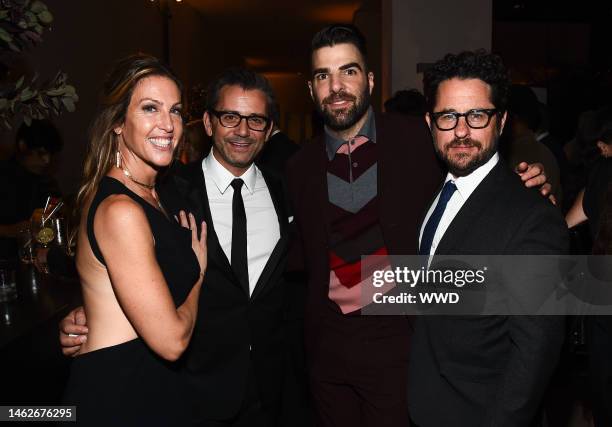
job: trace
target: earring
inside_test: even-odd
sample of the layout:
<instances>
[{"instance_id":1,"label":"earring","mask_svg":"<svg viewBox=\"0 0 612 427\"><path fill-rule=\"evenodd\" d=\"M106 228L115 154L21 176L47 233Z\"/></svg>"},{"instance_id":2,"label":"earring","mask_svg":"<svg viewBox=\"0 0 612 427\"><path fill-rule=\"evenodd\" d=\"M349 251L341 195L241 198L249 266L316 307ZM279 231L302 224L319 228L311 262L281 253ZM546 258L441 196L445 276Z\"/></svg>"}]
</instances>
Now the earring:
<instances>
[{"instance_id":1,"label":"earring","mask_svg":"<svg viewBox=\"0 0 612 427\"><path fill-rule=\"evenodd\" d=\"M119 151L117 151L116 154L116 162L115 164L117 168L121 168L121 155Z\"/></svg>"}]
</instances>

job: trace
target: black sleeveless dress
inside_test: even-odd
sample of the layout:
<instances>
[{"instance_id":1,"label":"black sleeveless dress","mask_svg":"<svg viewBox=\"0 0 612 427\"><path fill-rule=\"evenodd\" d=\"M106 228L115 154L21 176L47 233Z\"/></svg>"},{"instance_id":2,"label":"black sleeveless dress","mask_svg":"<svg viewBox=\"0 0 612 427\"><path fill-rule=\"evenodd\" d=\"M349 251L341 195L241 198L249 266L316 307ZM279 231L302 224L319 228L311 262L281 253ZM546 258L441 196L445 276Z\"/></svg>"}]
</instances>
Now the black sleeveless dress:
<instances>
[{"instance_id":1,"label":"black sleeveless dress","mask_svg":"<svg viewBox=\"0 0 612 427\"><path fill-rule=\"evenodd\" d=\"M181 386L179 368L180 362L171 363L164 360L147 347L140 337L131 341L89 352L74 358L63 400L64 405L76 405L77 426L181 426L190 424L190 417L181 397ZM109 177L103 177L92 203L87 218L87 232L90 244L96 257L104 264L104 260L97 244L93 229L93 220L99 204L111 194L125 194L141 205L149 222L155 241L155 254L176 306L182 305L199 276L199 265L191 247L191 233L153 207L118 181Z\"/></svg>"}]
</instances>

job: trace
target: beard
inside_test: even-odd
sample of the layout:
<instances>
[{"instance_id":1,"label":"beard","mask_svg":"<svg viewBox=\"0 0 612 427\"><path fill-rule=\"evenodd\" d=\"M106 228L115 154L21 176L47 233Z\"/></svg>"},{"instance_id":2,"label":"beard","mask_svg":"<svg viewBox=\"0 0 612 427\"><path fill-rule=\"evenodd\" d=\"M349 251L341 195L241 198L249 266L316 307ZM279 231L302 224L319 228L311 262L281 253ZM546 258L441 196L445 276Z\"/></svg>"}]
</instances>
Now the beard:
<instances>
[{"instance_id":1,"label":"beard","mask_svg":"<svg viewBox=\"0 0 612 427\"><path fill-rule=\"evenodd\" d=\"M317 112L321 115L326 126L335 131L342 131L350 128L358 122L367 111L370 105L370 95L369 88L366 84L362 93L358 96L342 91L334 93L322 100L316 99L315 105ZM331 110L326 106L337 101L348 101L353 103L351 107L345 109Z\"/></svg>"},{"instance_id":2,"label":"beard","mask_svg":"<svg viewBox=\"0 0 612 427\"><path fill-rule=\"evenodd\" d=\"M440 149L434 140L435 150L440 159L446 164L450 173L457 177L461 177L469 175L481 166L487 163L497 151L499 132L494 133L491 143L484 150L482 142L471 138L466 138L462 139L456 138L446 144ZM455 147L473 147L478 149L476 154L463 153L455 154L452 158L449 154L449 149Z\"/></svg>"}]
</instances>

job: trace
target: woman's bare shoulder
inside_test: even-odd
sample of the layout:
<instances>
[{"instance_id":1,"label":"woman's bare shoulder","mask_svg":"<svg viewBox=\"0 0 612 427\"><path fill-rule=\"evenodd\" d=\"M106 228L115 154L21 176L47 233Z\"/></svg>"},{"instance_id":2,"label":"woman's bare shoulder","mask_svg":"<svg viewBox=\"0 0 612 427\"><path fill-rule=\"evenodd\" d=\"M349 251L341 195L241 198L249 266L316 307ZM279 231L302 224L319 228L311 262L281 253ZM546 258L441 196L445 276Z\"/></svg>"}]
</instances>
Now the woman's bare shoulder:
<instances>
[{"instance_id":1,"label":"woman's bare shoulder","mask_svg":"<svg viewBox=\"0 0 612 427\"><path fill-rule=\"evenodd\" d=\"M138 238L138 236L147 237L151 235L151 231L143 207L129 196L122 194L116 194L108 197L100 203L94 222L94 226L97 231L103 228L104 232L102 235L114 239Z\"/></svg>"}]
</instances>

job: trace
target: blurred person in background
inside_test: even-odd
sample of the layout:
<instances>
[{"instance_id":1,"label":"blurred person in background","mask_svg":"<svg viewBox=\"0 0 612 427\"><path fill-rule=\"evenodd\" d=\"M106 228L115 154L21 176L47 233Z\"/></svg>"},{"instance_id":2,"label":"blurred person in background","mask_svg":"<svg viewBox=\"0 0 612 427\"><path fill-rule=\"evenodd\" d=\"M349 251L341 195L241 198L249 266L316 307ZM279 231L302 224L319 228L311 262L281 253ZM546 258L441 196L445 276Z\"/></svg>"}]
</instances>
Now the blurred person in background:
<instances>
[{"instance_id":1,"label":"blurred person in background","mask_svg":"<svg viewBox=\"0 0 612 427\"><path fill-rule=\"evenodd\" d=\"M179 147L178 159L183 163L186 164L193 162L201 162L205 156L209 154L212 144L212 139L206 135L203 122L201 118L191 121L185 125L183 139Z\"/></svg>"},{"instance_id":2,"label":"blurred person in background","mask_svg":"<svg viewBox=\"0 0 612 427\"><path fill-rule=\"evenodd\" d=\"M273 128L271 134L259 155L258 160L258 164L272 173L281 180L284 176L286 162L300 149L299 145L289 138L290 137L279 128L280 118L279 106L276 104L273 113Z\"/></svg>"},{"instance_id":3,"label":"blurred person in background","mask_svg":"<svg viewBox=\"0 0 612 427\"><path fill-rule=\"evenodd\" d=\"M600 216L604 206L605 197L608 187L612 181L612 111L608 110L602 110L602 112L598 117L598 130L594 132L597 135L591 145L591 152L596 153L593 160L588 168L590 172L588 177L586 186L581 190L566 216L566 220L568 227L572 228L588 220L592 239L596 236L600 221Z\"/></svg>"},{"instance_id":4,"label":"blurred person in background","mask_svg":"<svg viewBox=\"0 0 612 427\"><path fill-rule=\"evenodd\" d=\"M536 140L547 147L554 156L559 167L561 187L563 191L563 197L564 203L571 199L571 195L568 191L569 182L568 178L569 170L569 163L564 148L564 142L554 133L550 130L551 118L551 111L547 105L538 101L538 108L540 119L539 124L534 131ZM564 205L563 213L570 207Z\"/></svg>"},{"instance_id":5,"label":"blurred person in background","mask_svg":"<svg viewBox=\"0 0 612 427\"><path fill-rule=\"evenodd\" d=\"M548 181L552 187L552 193L559 203L562 197L561 183L559 166L554 155L545 145L538 142L535 133L541 121L538 99L530 87L521 85L512 85L510 89L508 104L509 121L508 126L509 133L502 139L500 150L511 168L515 168L520 162L539 163L543 164Z\"/></svg>"},{"instance_id":6,"label":"blurred person in background","mask_svg":"<svg viewBox=\"0 0 612 427\"><path fill-rule=\"evenodd\" d=\"M604 109L594 116L596 120L592 123L598 130L593 131L598 135L590 148L598 154L591 168L587 184L581 191L566 216L567 225L572 228L588 220L589 229L593 242L592 255L612 255L612 110ZM593 419L595 427L612 426L612 316L590 316L585 319L586 342L588 357L588 375L591 392ZM610 262L607 258L594 260L598 276L604 275L603 280L610 281Z\"/></svg>"},{"instance_id":7,"label":"blurred person in background","mask_svg":"<svg viewBox=\"0 0 612 427\"><path fill-rule=\"evenodd\" d=\"M589 383L591 388L591 402L594 427L612 426L612 316L591 316L586 319L586 332L587 338ZM609 255L612 255L612 185L608 184L607 191L604 197L604 203L600 218L599 223L592 250L593 255L608 255L604 258L597 257L595 261L601 279L607 281L608 286L612 280L612 263Z\"/></svg>"},{"instance_id":8,"label":"blurred person in background","mask_svg":"<svg viewBox=\"0 0 612 427\"><path fill-rule=\"evenodd\" d=\"M48 196L60 196L60 191L57 182L49 175L54 155L62 149L63 142L59 132L53 124L46 120L33 120L30 125L23 123L17 131L16 138L15 154L8 160L0 162L0 258L17 258L17 249L15 239L20 230L28 228L30 224L30 219L35 209L44 207Z\"/></svg>"},{"instance_id":9,"label":"blurred person in background","mask_svg":"<svg viewBox=\"0 0 612 427\"><path fill-rule=\"evenodd\" d=\"M384 108L386 113L393 112L422 118L426 111L425 97L416 89L410 89L408 90L402 90L398 91L389 99L384 103Z\"/></svg>"}]
</instances>

